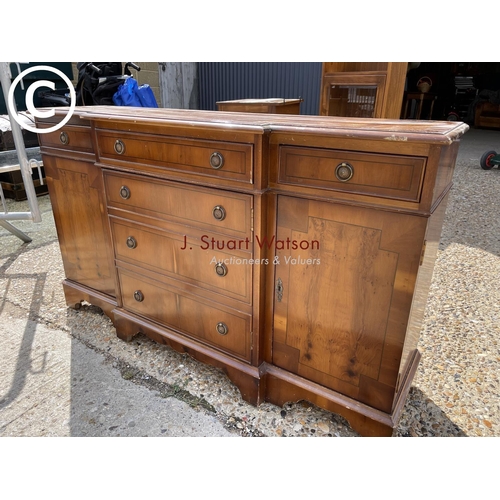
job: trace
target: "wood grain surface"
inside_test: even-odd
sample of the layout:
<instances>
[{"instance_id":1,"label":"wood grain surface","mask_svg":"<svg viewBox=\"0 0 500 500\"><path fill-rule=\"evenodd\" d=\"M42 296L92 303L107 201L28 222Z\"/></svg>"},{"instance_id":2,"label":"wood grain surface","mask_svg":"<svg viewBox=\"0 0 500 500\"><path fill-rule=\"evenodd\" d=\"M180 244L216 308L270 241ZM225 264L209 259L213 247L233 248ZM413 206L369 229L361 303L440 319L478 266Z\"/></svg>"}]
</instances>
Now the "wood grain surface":
<instances>
[{"instance_id":1,"label":"wood grain surface","mask_svg":"<svg viewBox=\"0 0 500 500\"><path fill-rule=\"evenodd\" d=\"M66 275L64 288L68 305L76 308L83 299L105 309L122 340L130 340L139 332L223 370L239 388L244 398L256 405L265 400L277 404L304 399L343 416L363 435L390 435L397 422L420 358L416 346L448 194L460 137L469 128L463 123L162 109L107 107L80 107L62 131L68 136L52 133L41 139L41 147ZM339 178L339 165L353 175ZM66 110L60 109L46 124L52 123Z\"/></svg>"}]
</instances>

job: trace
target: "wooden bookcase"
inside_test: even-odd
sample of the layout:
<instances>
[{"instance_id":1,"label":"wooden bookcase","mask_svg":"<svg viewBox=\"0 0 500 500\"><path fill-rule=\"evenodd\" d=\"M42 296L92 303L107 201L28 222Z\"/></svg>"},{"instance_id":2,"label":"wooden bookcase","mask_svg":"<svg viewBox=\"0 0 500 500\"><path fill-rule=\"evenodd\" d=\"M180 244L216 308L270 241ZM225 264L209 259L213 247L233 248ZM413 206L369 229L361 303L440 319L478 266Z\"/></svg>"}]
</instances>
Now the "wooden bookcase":
<instances>
[{"instance_id":1,"label":"wooden bookcase","mask_svg":"<svg viewBox=\"0 0 500 500\"><path fill-rule=\"evenodd\" d=\"M407 67L407 63L369 63L365 62L355 63L348 63L324 62L322 69L322 83L319 114L323 116L346 116L364 118L400 118L404 92Z\"/></svg>"}]
</instances>

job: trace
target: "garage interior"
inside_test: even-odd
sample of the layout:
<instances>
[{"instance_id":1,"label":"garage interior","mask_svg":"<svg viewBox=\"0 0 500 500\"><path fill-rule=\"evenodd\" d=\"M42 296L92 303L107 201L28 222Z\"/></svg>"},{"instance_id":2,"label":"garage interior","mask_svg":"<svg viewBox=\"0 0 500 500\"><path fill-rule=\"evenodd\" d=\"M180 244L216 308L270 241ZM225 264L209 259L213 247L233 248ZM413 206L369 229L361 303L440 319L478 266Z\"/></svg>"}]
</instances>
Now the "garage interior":
<instances>
[{"instance_id":1,"label":"garage interior","mask_svg":"<svg viewBox=\"0 0 500 500\"><path fill-rule=\"evenodd\" d=\"M416 67L409 69L407 77L407 90L417 90L417 83L424 78L428 78L433 82L430 92L436 96L435 104L431 118L435 120L452 120L463 121L472 126L484 128L500 128L500 63L494 62L422 62Z\"/></svg>"}]
</instances>

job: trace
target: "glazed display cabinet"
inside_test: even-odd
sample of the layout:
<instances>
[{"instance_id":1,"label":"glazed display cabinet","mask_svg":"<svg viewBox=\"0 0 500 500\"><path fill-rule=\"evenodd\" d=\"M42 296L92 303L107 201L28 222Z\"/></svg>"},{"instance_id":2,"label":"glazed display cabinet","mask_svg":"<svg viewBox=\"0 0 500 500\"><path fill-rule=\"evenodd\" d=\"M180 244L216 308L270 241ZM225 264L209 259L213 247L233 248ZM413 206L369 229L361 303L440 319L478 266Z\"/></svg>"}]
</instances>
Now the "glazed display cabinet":
<instances>
[{"instance_id":1,"label":"glazed display cabinet","mask_svg":"<svg viewBox=\"0 0 500 500\"><path fill-rule=\"evenodd\" d=\"M417 345L460 137L468 128L466 124L226 112L109 107L81 107L61 130L39 137L66 276L63 285L68 306L78 307L84 300L102 308L114 324L118 336L126 342L139 332L223 370L250 403L272 402L278 405L303 399L342 416L362 435L391 435L396 426L420 358Z\"/></svg>"},{"instance_id":2,"label":"glazed display cabinet","mask_svg":"<svg viewBox=\"0 0 500 500\"><path fill-rule=\"evenodd\" d=\"M404 62L323 62L322 67L322 78L319 115L332 116L366 118L400 118L408 64Z\"/></svg>"}]
</instances>

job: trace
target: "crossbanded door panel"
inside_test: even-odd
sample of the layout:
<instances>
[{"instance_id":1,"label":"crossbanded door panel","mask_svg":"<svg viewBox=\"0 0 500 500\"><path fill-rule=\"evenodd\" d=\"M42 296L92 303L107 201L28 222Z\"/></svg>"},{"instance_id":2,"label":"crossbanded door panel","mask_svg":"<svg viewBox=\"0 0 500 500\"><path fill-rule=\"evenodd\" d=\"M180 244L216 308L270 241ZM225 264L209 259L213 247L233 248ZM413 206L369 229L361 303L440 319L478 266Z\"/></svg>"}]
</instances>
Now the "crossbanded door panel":
<instances>
[{"instance_id":1,"label":"crossbanded door panel","mask_svg":"<svg viewBox=\"0 0 500 500\"><path fill-rule=\"evenodd\" d=\"M115 297L115 282L112 262L112 247L107 220L100 169L90 162L70 160L70 159L45 156L44 163L47 178L65 271L66 278Z\"/></svg>"},{"instance_id":2,"label":"crossbanded door panel","mask_svg":"<svg viewBox=\"0 0 500 500\"><path fill-rule=\"evenodd\" d=\"M278 202L275 277L276 284L273 347L273 364L385 411L390 411L397 379L399 365L420 257L426 218L337 204L280 196Z\"/></svg>"}]
</instances>

